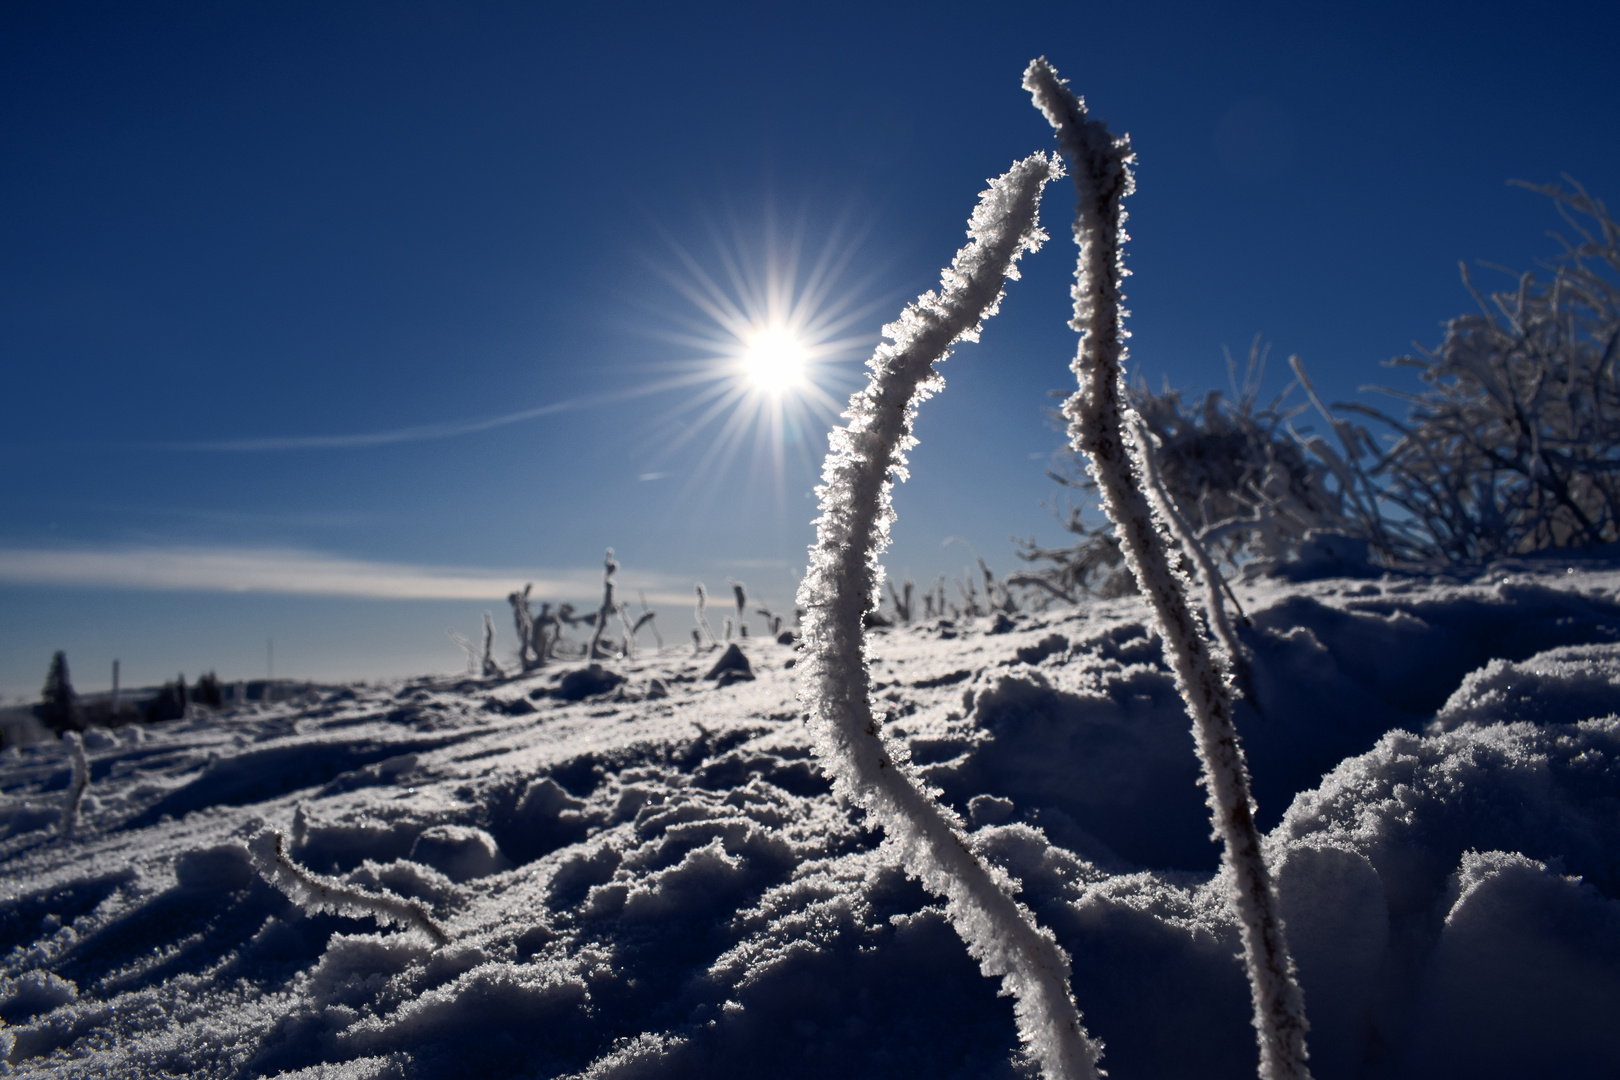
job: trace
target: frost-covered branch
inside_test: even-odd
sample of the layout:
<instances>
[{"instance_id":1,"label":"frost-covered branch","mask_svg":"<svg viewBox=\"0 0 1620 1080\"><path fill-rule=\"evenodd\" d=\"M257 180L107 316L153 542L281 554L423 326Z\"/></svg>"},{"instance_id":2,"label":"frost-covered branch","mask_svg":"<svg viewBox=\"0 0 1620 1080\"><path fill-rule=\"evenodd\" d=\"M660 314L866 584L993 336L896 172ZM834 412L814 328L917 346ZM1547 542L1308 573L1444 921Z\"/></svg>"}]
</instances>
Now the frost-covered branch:
<instances>
[{"instance_id":1,"label":"frost-covered branch","mask_svg":"<svg viewBox=\"0 0 1620 1080\"><path fill-rule=\"evenodd\" d=\"M1226 650L1234 668L1242 669L1243 652L1232 628L1222 595L1230 596L1241 617L1241 609L1204 545L1178 509L1161 476L1152 435L1138 419L1131 428L1148 493L1154 508L1169 527L1186 553L1197 565L1205 586L1205 607L1211 629Z\"/></svg>"},{"instance_id":2,"label":"frost-covered branch","mask_svg":"<svg viewBox=\"0 0 1620 1080\"><path fill-rule=\"evenodd\" d=\"M1064 405L1075 449L1086 454L1107 514L1116 526L1123 553L1156 617L1193 725L1215 830L1224 842L1224 861L1234 883L1233 900L1241 921L1261 1056L1261 1075L1269 1080L1308 1078L1304 1006L1254 819L1247 767L1232 718L1233 697L1226 678L1199 629L1186 595L1186 581L1172 569L1131 456L1123 365L1126 353L1123 298L1124 197L1133 190L1129 138L1112 136L1103 122L1090 119L1086 108L1043 57L1029 64L1024 85L1054 128L1079 194L1074 234L1079 249L1072 326L1082 337L1073 367L1081 388Z\"/></svg>"},{"instance_id":3,"label":"frost-covered branch","mask_svg":"<svg viewBox=\"0 0 1620 1080\"><path fill-rule=\"evenodd\" d=\"M356 918L371 916L384 925L396 924L421 930L441 945L448 943L450 937L421 903L386 892L373 893L312 872L292 860L286 852L284 835L278 830L266 828L254 835L247 844L250 859L263 878L309 914L329 913Z\"/></svg>"},{"instance_id":4,"label":"frost-covered branch","mask_svg":"<svg viewBox=\"0 0 1620 1080\"><path fill-rule=\"evenodd\" d=\"M63 734L62 739L70 745L72 772L68 793L62 809L58 833L61 839L70 839L74 832L85 792L90 780L90 765L80 732L70 731Z\"/></svg>"},{"instance_id":5,"label":"frost-covered branch","mask_svg":"<svg viewBox=\"0 0 1620 1080\"><path fill-rule=\"evenodd\" d=\"M846 426L833 429L819 493L821 510L809 567L798 594L805 645L800 696L810 718L818 754L839 793L866 808L900 852L906 869L947 902L947 915L986 975L999 976L1014 997L1021 1037L1049 1078L1095 1076L1099 1048L1087 1036L1068 988L1069 960L1049 931L1037 927L1030 912L1010 896L1006 880L972 853L957 819L884 744L873 708L862 623L880 602L881 573L878 561L894 518L890 495L894 478L903 479L917 405L943 386L934 367L959 340L976 340L983 319L996 311L1007 278L1016 278L1015 260L1046 240L1038 224L1038 198L1045 183L1061 171L1056 161L1038 153L1017 163L983 193L969 223L970 242L942 275L942 289L922 296L883 331L889 339L869 359L870 383L850 399Z\"/></svg>"}]
</instances>

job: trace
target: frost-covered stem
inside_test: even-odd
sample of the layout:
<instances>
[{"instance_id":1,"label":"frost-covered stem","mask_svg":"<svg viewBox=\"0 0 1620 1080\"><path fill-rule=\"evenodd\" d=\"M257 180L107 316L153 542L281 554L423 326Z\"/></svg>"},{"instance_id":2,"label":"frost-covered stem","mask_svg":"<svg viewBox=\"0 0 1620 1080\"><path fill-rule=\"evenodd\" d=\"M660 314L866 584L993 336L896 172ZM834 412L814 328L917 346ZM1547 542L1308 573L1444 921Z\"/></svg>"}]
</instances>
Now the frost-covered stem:
<instances>
[{"instance_id":1,"label":"frost-covered stem","mask_svg":"<svg viewBox=\"0 0 1620 1080\"><path fill-rule=\"evenodd\" d=\"M625 603L622 599L615 599L615 611L620 623L622 632L622 653L626 659L633 659L635 655L635 648L634 635L640 624L632 619Z\"/></svg>"},{"instance_id":2,"label":"frost-covered stem","mask_svg":"<svg viewBox=\"0 0 1620 1080\"><path fill-rule=\"evenodd\" d=\"M604 560L604 597L595 619L593 634L588 650L587 656L591 659L605 658L608 654L601 648L601 641L609 619L617 606L615 594L614 576L619 566L614 556L613 549L607 548Z\"/></svg>"},{"instance_id":3,"label":"frost-covered stem","mask_svg":"<svg viewBox=\"0 0 1620 1080\"><path fill-rule=\"evenodd\" d=\"M1061 172L1056 161L1038 153L1018 163L985 191L969 223L970 242L942 275L942 291L926 293L883 332L889 339L869 359L870 383L850 399L846 426L833 429L823 471L816 542L798 595L805 646L799 695L809 717L818 753L838 792L867 809L898 850L906 870L947 901L947 916L987 976L1001 976L1003 988L1013 994L1021 1038L1048 1078L1095 1077L1099 1047L1088 1038L1068 988L1069 960L1050 932L1037 927L1030 912L1010 895L1007 881L974 854L957 818L885 747L873 709L863 621L881 600L879 556L888 543L893 477L905 478L905 453L914 443L912 427L917 405L943 385L934 367L958 340L975 340L982 320L995 312L1016 259L1045 240L1037 222L1038 198L1045 182Z\"/></svg>"},{"instance_id":4,"label":"frost-covered stem","mask_svg":"<svg viewBox=\"0 0 1620 1080\"><path fill-rule=\"evenodd\" d=\"M1235 668L1242 668L1243 654L1234 632L1223 601L1224 580L1211 557L1177 507L1162 479L1151 435L1138 417L1131 429L1148 494L1153 505L1187 554L1197 563L1206 591L1205 605L1212 630L1225 649Z\"/></svg>"},{"instance_id":5,"label":"frost-covered stem","mask_svg":"<svg viewBox=\"0 0 1620 1080\"><path fill-rule=\"evenodd\" d=\"M1082 335L1073 367L1081 389L1064 405L1075 450L1086 453L1106 511L1118 531L1122 551L1157 619L1192 725L1216 833L1224 842L1224 862L1233 879L1233 901L1240 919L1260 1051L1260 1075L1268 1080L1302 1080L1308 1076L1304 1006L1254 819L1248 772L1232 718L1233 694L1194 618L1181 577L1171 567L1130 455L1123 363L1126 355L1123 298L1124 197L1133 190L1129 138L1113 136L1102 122L1089 119L1086 108L1043 57L1029 64L1024 85L1054 128L1079 192L1074 237L1079 248L1072 327Z\"/></svg>"},{"instance_id":6,"label":"frost-covered stem","mask_svg":"<svg viewBox=\"0 0 1620 1080\"><path fill-rule=\"evenodd\" d=\"M386 892L373 893L312 872L292 860L285 850L285 838L279 830L266 828L254 835L246 844L251 861L264 879L309 914L326 912L353 918L371 916L384 925L396 924L421 930L441 946L449 942L448 934L421 903Z\"/></svg>"},{"instance_id":7,"label":"frost-covered stem","mask_svg":"<svg viewBox=\"0 0 1620 1080\"><path fill-rule=\"evenodd\" d=\"M535 623L529 605L529 596L532 589L532 583L527 583L521 593L514 592L508 596L509 602L513 609L515 630L519 641L519 663L521 670L526 672L542 664L543 659L534 648Z\"/></svg>"},{"instance_id":8,"label":"frost-covered stem","mask_svg":"<svg viewBox=\"0 0 1620 1080\"><path fill-rule=\"evenodd\" d=\"M695 643L701 648L706 644L709 648L718 646L712 627L707 620L705 612L706 604L706 590L702 582L695 583L696 601L694 613L694 619L697 625L693 631Z\"/></svg>"},{"instance_id":9,"label":"frost-covered stem","mask_svg":"<svg viewBox=\"0 0 1620 1080\"><path fill-rule=\"evenodd\" d=\"M503 675L503 671L494 659L494 645L496 634L492 614L487 610L483 615L484 629L481 672L484 677L499 677Z\"/></svg>"},{"instance_id":10,"label":"frost-covered stem","mask_svg":"<svg viewBox=\"0 0 1620 1080\"><path fill-rule=\"evenodd\" d=\"M80 732L70 731L63 735L62 739L70 745L72 771L68 793L61 812L58 834L61 839L70 839L75 829L82 802L90 780L90 765Z\"/></svg>"},{"instance_id":11,"label":"frost-covered stem","mask_svg":"<svg viewBox=\"0 0 1620 1080\"><path fill-rule=\"evenodd\" d=\"M740 636L747 636L746 623L746 612L747 598L746 587L743 583L727 579L733 591L736 610L736 623Z\"/></svg>"},{"instance_id":12,"label":"frost-covered stem","mask_svg":"<svg viewBox=\"0 0 1620 1080\"><path fill-rule=\"evenodd\" d=\"M654 634L657 650L661 653L664 646L661 635L654 620L655 613L649 609L644 591L638 593L643 613L638 618L636 625L637 630L644 623L648 625Z\"/></svg>"},{"instance_id":13,"label":"frost-covered stem","mask_svg":"<svg viewBox=\"0 0 1620 1080\"><path fill-rule=\"evenodd\" d=\"M1351 425L1333 416L1316 392L1299 355L1290 355L1288 362L1307 397L1334 431L1344 449L1344 458L1340 458L1329 450L1325 441L1318 442L1312 447L1339 479L1341 489L1354 507L1368 538L1379 550L1389 553L1394 551L1394 546L1383 526L1383 519L1378 510L1378 490L1361 466L1362 444Z\"/></svg>"}]
</instances>

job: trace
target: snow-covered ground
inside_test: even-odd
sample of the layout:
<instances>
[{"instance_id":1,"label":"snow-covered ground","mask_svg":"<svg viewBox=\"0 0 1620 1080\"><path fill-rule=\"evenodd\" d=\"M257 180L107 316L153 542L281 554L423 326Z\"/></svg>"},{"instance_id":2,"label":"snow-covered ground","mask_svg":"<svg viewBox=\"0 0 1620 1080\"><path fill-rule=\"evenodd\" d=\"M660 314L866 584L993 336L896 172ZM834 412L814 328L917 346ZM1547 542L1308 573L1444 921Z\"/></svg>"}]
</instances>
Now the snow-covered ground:
<instances>
[{"instance_id":1,"label":"snow-covered ground","mask_svg":"<svg viewBox=\"0 0 1620 1080\"><path fill-rule=\"evenodd\" d=\"M821 776L795 698L794 648L752 639L753 681L706 681L717 654L668 653L606 664L627 680L603 693L567 701L564 663L509 681L425 678L86 737L92 778L71 837L56 836L73 773L70 745L55 742L0 754L0 1008L13 1071L69 1076L526 1077L1008 1077L1023 1075L1011 1005L979 971L939 909ZM1457 582L1410 578L1249 583L1237 589L1254 620L1240 725L1307 1004L1316 1077L1620 1076L1620 571L1556 566ZM1071 609L874 631L874 673L890 736L962 816L979 851L1020 883L1020 897L1074 958L1074 996L1114 1078L1253 1077L1257 1058L1236 927L1224 897L1186 717L1135 598ZM316 874L421 903L447 937L362 916L306 912L259 873L247 843L267 825L285 834L289 856Z\"/></svg>"}]
</instances>

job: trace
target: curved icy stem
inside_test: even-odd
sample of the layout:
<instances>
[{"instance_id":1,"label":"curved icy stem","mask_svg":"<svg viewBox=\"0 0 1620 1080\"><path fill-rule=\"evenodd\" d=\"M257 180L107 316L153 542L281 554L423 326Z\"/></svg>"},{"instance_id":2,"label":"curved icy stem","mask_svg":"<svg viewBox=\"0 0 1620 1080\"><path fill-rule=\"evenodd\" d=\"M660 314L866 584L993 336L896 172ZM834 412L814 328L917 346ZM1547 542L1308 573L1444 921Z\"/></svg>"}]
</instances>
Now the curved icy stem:
<instances>
[{"instance_id":1,"label":"curved icy stem","mask_svg":"<svg viewBox=\"0 0 1620 1080\"><path fill-rule=\"evenodd\" d=\"M1074 232L1079 251L1071 326L1082 335L1073 366L1081 389L1064 404L1074 448L1087 454L1107 514L1117 528L1122 551L1156 617L1192 726L1216 834L1224 841L1224 865L1233 883L1232 899L1240 919L1260 1051L1260 1075L1268 1080L1305 1080L1308 1076L1304 1006L1254 819L1248 771L1233 721L1233 697L1227 680L1201 632L1188 601L1185 580L1173 570L1141 483L1142 463L1132 460L1123 368L1126 353L1123 298L1124 197L1133 190L1129 139L1113 136L1102 122L1089 119L1086 108L1043 57L1031 62L1023 83L1055 130L1079 194Z\"/></svg>"},{"instance_id":2,"label":"curved icy stem","mask_svg":"<svg viewBox=\"0 0 1620 1080\"><path fill-rule=\"evenodd\" d=\"M354 918L370 916L385 925L396 924L422 931L440 946L449 942L449 935L421 903L386 892L371 892L313 872L293 861L286 851L284 835L278 830L265 828L248 840L247 849L251 862L263 878L309 914L328 912Z\"/></svg>"},{"instance_id":3,"label":"curved icy stem","mask_svg":"<svg viewBox=\"0 0 1620 1080\"><path fill-rule=\"evenodd\" d=\"M883 332L889 339L869 359L870 383L851 398L845 426L833 429L823 473L816 541L798 599L806 648L800 691L821 759L838 792L867 809L900 853L906 870L947 901L947 916L986 975L1001 977L1004 989L1014 995L1020 1036L1049 1079L1095 1077L1100 1047L1087 1036L1069 990L1069 960L1050 932L1035 925L1032 914L1011 896L1008 881L973 854L959 821L884 744L874 712L864 639L863 618L880 603L881 571L878 564L894 517L890 495L895 476L903 479L917 405L943 386L934 368L958 340L975 340L982 320L996 311L1006 279L1016 278L1015 260L1047 239L1038 226L1038 200L1045 183L1061 171L1056 160L1038 153L1017 163L985 191L969 223L970 240L942 275L942 291L926 293Z\"/></svg>"}]
</instances>

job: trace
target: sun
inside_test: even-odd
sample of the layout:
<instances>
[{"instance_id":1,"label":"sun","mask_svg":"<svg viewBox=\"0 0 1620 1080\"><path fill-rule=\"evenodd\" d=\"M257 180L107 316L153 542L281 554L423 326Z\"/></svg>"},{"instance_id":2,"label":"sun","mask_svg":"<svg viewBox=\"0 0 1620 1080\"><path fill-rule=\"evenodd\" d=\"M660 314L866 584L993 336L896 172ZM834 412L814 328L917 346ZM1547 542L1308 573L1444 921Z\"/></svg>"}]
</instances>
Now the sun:
<instances>
[{"instance_id":1,"label":"sun","mask_svg":"<svg viewBox=\"0 0 1620 1080\"><path fill-rule=\"evenodd\" d=\"M773 397L780 397L800 391L806 382L807 368L810 358L810 349L790 329L780 326L768 326L744 333L741 360L743 377L752 389Z\"/></svg>"},{"instance_id":2,"label":"sun","mask_svg":"<svg viewBox=\"0 0 1620 1080\"><path fill-rule=\"evenodd\" d=\"M688 355L659 362L659 390L685 390L684 400L673 402L643 436L659 452L658 471L672 467L669 458L690 444L701 448L691 464L678 468L694 484L719 486L737 459L773 482L779 496L786 490L790 458L795 476L812 475L825 450L825 434L836 422L858 377L856 360L875 345L874 316L892 298L873 294L879 267L864 261L855 280L848 274L859 244L839 227L820 230L821 250L812 256L805 251L806 226L784 237L769 218L762 229L711 235L715 250L705 259L670 241L678 265L652 265L686 303L665 313L666 325L649 331Z\"/></svg>"}]
</instances>

